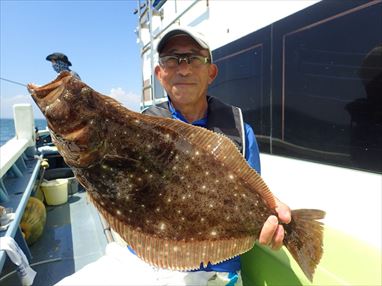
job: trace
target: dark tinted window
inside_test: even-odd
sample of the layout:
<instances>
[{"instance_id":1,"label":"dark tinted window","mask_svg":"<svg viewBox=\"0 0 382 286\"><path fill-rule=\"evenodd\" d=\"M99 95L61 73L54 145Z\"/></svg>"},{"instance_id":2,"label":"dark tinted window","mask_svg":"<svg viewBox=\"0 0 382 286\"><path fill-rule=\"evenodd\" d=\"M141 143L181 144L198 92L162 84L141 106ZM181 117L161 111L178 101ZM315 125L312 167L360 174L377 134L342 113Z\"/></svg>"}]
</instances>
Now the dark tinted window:
<instances>
[{"instance_id":1,"label":"dark tinted window","mask_svg":"<svg viewBox=\"0 0 382 286\"><path fill-rule=\"evenodd\" d=\"M244 45L250 41L268 43L263 32L256 32L216 51L216 57L221 72L211 91L226 101L243 108L246 121L252 125L258 137L261 151L365 170L382 172L382 4L375 2L334 2L324 1L273 24L268 35L272 45L266 44L247 52L228 57L223 55L231 46L238 50L249 48Z\"/></svg>"},{"instance_id":2,"label":"dark tinted window","mask_svg":"<svg viewBox=\"0 0 382 286\"><path fill-rule=\"evenodd\" d=\"M219 70L218 76L210 87L209 94L218 97L224 101L232 104L241 108L246 122L251 125L257 135L260 144L264 140L268 143L270 134L270 101L269 92L270 58L270 51L269 47L270 41L270 29L266 28L256 32L257 36L253 38L252 34L220 49L214 52L214 57L218 58L214 61L218 66ZM269 144L262 144L262 152L269 152Z\"/></svg>"},{"instance_id":3,"label":"dark tinted window","mask_svg":"<svg viewBox=\"0 0 382 286\"><path fill-rule=\"evenodd\" d=\"M382 144L382 137L380 103L378 109L370 108L378 106L369 104L371 99L378 97L367 93L365 83L362 77L362 69L371 69L364 62L368 53L375 49L381 49L382 21L382 10L372 6L366 8L350 11L327 18L310 26L305 26L284 36L284 53L285 69L283 97L284 101L283 140L310 149L328 160L336 159L360 168L368 168L371 164L370 160L377 156L382 160L381 148ZM379 63L379 72L375 70L375 77L382 72ZM382 91L380 91L379 102L382 97Z\"/></svg>"}]
</instances>

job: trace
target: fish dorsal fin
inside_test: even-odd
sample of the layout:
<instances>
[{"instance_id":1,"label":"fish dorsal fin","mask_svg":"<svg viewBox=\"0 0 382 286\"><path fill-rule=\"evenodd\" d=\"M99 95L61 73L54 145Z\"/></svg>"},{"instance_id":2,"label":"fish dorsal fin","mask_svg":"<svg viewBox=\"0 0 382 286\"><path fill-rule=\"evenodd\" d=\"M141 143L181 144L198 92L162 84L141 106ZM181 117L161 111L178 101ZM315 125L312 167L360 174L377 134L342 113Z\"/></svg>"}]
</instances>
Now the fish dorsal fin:
<instances>
[{"instance_id":1,"label":"fish dorsal fin","mask_svg":"<svg viewBox=\"0 0 382 286\"><path fill-rule=\"evenodd\" d=\"M235 144L227 137L204 128L195 126L181 121L172 119L140 114L145 121L151 124L164 127L172 130L181 136L193 145L198 146L202 151L210 153L223 164L230 167L234 174L232 175L241 177L249 186L260 194L269 207L273 209L276 207L275 198L259 174L249 166L247 162L241 154Z\"/></svg>"}]
</instances>

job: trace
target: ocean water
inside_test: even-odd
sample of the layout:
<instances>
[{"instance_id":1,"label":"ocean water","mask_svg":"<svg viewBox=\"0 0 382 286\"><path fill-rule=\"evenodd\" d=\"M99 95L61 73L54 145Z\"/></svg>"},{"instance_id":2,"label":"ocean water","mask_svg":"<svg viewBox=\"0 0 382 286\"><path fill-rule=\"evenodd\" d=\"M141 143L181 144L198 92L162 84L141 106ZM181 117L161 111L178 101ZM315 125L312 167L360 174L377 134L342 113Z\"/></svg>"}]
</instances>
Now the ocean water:
<instances>
[{"instance_id":1,"label":"ocean water","mask_svg":"<svg viewBox=\"0 0 382 286\"><path fill-rule=\"evenodd\" d=\"M15 136L15 132L14 121L13 119L5 119L1 118L0 121L0 146L4 145L6 142ZM35 119L35 125L39 130L46 129L47 125L46 120L44 119Z\"/></svg>"}]
</instances>

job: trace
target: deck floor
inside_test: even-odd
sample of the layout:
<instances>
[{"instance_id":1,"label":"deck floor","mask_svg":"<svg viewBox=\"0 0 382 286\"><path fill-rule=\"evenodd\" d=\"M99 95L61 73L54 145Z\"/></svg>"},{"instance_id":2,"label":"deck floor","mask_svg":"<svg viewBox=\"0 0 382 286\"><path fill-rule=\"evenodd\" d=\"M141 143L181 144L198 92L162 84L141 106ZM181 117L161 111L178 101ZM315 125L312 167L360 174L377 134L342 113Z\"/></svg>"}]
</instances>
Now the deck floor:
<instances>
[{"instance_id":1,"label":"deck floor","mask_svg":"<svg viewBox=\"0 0 382 286\"><path fill-rule=\"evenodd\" d=\"M53 285L65 277L77 271L89 263L93 262L103 255L107 242L98 213L92 204L87 200L85 191L80 191L68 197L68 202L62 205L56 206L47 206L47 220L44 232L40 239L30 247L32 258L31 264L33 269L37 272L33 285ZM8 258L1 275L4 279L0 279L1 285L21 285L16 273L7 276L11 271L15 270L15 267Z\"/></svg>"}]
</instances>

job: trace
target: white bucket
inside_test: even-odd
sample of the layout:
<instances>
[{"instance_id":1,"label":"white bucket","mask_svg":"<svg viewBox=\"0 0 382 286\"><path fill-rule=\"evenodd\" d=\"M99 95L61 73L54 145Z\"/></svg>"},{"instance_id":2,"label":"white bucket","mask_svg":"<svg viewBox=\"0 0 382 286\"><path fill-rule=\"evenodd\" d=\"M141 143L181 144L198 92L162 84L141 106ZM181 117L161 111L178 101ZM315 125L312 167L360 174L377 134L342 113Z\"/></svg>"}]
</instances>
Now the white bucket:
<instances>
[{"instance_id":1,"label":"white bucket","mask_svg":"<svg viewBox=\"0 0 382 286\"><path fill-rule=\"evenodd\" d=\"M41 183L41 188L44 194L45 199L47 204L50 205L58 205L66 203L68 199L68 179L54 179L56 180L45 181Z\"/></svg>"}]
</instances>

